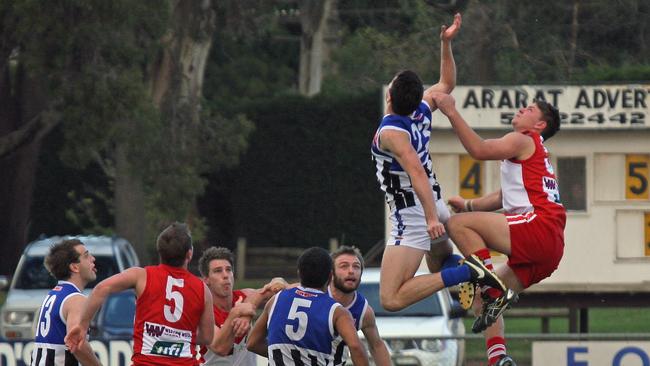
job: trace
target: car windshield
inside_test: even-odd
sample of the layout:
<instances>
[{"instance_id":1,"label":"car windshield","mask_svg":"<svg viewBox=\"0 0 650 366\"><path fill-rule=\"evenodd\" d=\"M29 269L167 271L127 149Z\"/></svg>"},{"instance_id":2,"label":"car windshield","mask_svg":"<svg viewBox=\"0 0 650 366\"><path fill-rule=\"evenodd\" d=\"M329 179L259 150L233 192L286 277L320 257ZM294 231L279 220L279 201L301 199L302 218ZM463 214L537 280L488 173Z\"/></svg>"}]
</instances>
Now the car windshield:
<instances>
[{"instance_id":1,"label":"car windshield","mask_svg":"<svg viewBox=\"0 0 650 366\"><path fill-rule=\"evenodd\" d=\"M135 309L135 297L133 292L129 291L113 296L109 297L105 305L105 311L103 317L105 325L113 327L126 328L133 328Z\"/></svg>"},{"instance_id":2,"label":"car windshield","mask_svg":"<svg viewBox=\"0 0 650 366\"><path fill-rule=\"evenodd\" d=\"M28 290L33 289L49 289L55 286L56 282L55 278L51 276L44 266L44 257L40 256L27 257L18 274L15 288ZM91 289L100 281L118 272L117 264L113 258L109 256L96 256L95 264L97 271L97 279L86 286Z\"/></svg>"},{"instance_id":3,"label":"car windshield","mask_svg":"<svg viewBox=\"0 0 650 366\"><path fill-rule=\"evenodd\" d=\"M379 298L379 284L375 283L362 283L358 289L368 301L369 305L373 308L376 316L387 317L421 317L442 316L442 310L437 296L435 295L430 296L406 308L396 312L388 312L381 306Z\"/></svg>"}]
</instances>

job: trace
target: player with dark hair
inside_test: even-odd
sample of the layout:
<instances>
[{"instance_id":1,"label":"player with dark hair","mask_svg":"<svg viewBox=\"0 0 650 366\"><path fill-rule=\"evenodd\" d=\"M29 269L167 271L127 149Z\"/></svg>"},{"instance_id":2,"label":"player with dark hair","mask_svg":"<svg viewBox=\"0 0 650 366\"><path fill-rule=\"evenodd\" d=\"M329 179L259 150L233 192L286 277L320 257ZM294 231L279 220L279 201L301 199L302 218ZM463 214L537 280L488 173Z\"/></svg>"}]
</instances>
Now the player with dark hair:
<instances>
[{"instance_id":1,"label":"player with dark hair","mask_svg":"<svg viewBox=\"0 0 650 366\"><path fill-rule=\"evenodd\" d=\"M256 309L273 295L287 286L286 281L279 277L273 279L262 288L258 289L247 288L234 290L234 254L226 247L210 247L204 251L199 260L199 269L203 280L210 290L213 300L213 309L215 320L215 333L212 343L206 346L201 346L201 366L227 365L250 366L256 365L256 358L254 354L246 349L246 336L250 329L251 320L255 314Z\"/></svg>"},{"instance_id":2,"label":"player with dark hair","mask_svg":"<svg viewBox=\"0 0 650 366\"><path fill-rule=\"evenodd\" d=\"M369 365L365 349L360 341L350 312L330 297L325 292L332 275L332 260L328 252L321 248L314 247L306 250L298 259L298 276L300 280L300 286L283 290L268 301L262 314L256 323L249 337L248 349L269 359L269 366L310 365L328 366L332 364L338 344L343 340L350 350L352 362L356 365Z\"/></svg>"},{"instance_id":3,"label":"player with dark hair","mask_svg":"<svg viewBox=\"0 0 650 366\"><path fill-rule=\"evenodd\" d=\"M559 189L549 155L544 143L560 129L560 119L558 109L543 100L538 100L519 110L512 120L513 131L498 139L482 139L467 123L456 109L454 97L440 93L434 95L435 104L447 117L464 147L475 160L501 160L501 189L478 199L466 200L460 197L453 197L448 201L454 210L463 213L452 216L448 223L449 234L464 255L478 257L488 269L493 270L489 249L495 250L508 256L508 263L497 268L496 272L510 290L485 286L481 289L483 301L481 312L471 329L477 333L485 330L490 365L511 366L514 362L506 353L502 314L517 298L517 293L550 276L558 266L563 255L566 214L560 199ZM503 213L489 212L503 208Z\"/></svg>"},{"instance_id":4,"label":"player with dark hair","mask_svg":"<svg viewBox=\"0 0 650 366\"><path fill-rule=\"evenodd\" d=\"M342 246L331 254L334 268L333 273L333 278L328 287L329 296L349 310L355 322L356 329L363 332L370 352L376 366L387 366L391 365L390 355L385 343L380 337L376 324L374 309L368 303L367 299L357 291L360 284L364 266L363 258L360 252L356 247ZM335 354L334 365L341 365L346 363L344 349L345 343L341 341Z\"/></svg>"},{"instance_id":5,"label":"player with dark hair","mask_svg":"<svg viewBox=\"0 0 650 366\"><path fill-rule=\"evenodd\" d=\"M80 323L69 331L65 339L66 344L72 351L86 344L86 334L91 319L110 294L130 289L135 289L136 299L136 311L134 325L134 340L132 360L133 365L197 365L196 354L196 345L206 345L211 343L214 331L214 318L212 308L212 297L208 288L202 281L186 269L193 256L192 238L189 230L185 224L175 223L168 227L158 236L156 244L161 264L157 266L133 267L106 279L98 284L89 297L83 310Z\"/></svg>"},{"instance_id":6,"label":"player with dark hair","mask_svg":"<svg viewBox=\"0 0 650 366\"><path fill-rule=\"evenodd\" d=\"M447 237L444 226L450 215L442 196L440 187L433 171L429 150L429 139L431 132L431 113L436 107L432 97L435 92L451 92L455 86L456 80L455 64L451 48L451 41L459 31L461 24L460 14L456 14L453 24L449 28L443 26L440 33L441 49L440 80L425 91L419 77L412 71L400 71L390 83L386 95L386 112L374 136L371 147L372 157L376 167L376 176L390 210L391 231L384 251L381 265L380 302L387 311L398 311L430 295L444 287L454 285L449 282L443 285L440 270L448 274L451 269L455 284L470 280L477 280L505 289L504 285L484 267L478 258L467 257L467 264L458 268L460 256L452 254L452 246ZM414 276L425 254L431 274Z\"/></svg>"},{"instance_id":7,"label":"player with dark hair","mask_svg":"<svg viewBox=\"0 0 650 366\"><path fill-rule=\"evenodd\" d=\"M36 325L36 333L30 366L78 365L80 363L84 365L101 365L88 343L74 350L66 348L64 340L67 331L79 323L80 319L79 307L83 305L86 297L81 292L88 284L96 279L95 258L91 255L82 242L76 239L62 241L52 246L44 261L45 266L48 270L58 281L56 285L47 295L40 309Z\"/></svg>"}]
</instances>

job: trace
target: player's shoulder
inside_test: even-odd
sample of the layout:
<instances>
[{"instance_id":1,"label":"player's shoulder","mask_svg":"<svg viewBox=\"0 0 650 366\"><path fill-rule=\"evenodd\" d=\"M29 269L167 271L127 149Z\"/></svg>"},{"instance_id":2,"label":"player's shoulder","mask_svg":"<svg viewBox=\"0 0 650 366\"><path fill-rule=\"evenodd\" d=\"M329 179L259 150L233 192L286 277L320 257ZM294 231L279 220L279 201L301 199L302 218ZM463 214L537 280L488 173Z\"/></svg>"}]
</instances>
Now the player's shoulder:
<instances>
[{"instance_id":1,"label":"player's shoulder","mask_svg":"<svg viewBox=\"0 0 650 366\"><path fill-rule=\"evenodd\" d=\"M381 120L379 129L381 129L388 126L402 128L407 129L411 122L409 118L410 117L393 114L387 114Z\"/></svg>"},{"instance_id":2,"label":"player's shoulder","mask_svg":"<svg viewBox=\"0 0 650 366\"><path fill-rule=\"evenodd\" d=\"M430 114L431 113L433 109L429 101L423 99L418 106L416 110L418 112L423 113L427 114L426 113Z\"/></svg>"}]
</instances>

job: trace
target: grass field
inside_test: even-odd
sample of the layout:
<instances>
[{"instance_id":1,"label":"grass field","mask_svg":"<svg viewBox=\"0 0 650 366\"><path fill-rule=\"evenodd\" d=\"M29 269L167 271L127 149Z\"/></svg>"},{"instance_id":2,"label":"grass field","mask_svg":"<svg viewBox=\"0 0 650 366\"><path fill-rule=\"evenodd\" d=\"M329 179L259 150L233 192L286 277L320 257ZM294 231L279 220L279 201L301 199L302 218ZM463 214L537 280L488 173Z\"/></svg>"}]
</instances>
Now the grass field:
<instances>
[{"instance_id":1,"label":"grass field","mask_svg":"<svg viewBox=\"0 0 650 366\"><path fill-rule=\"evenodd\" d=\"M648 308L593 308L589 310L589 333L650 333L650 307ZM541 333L541 320L537 318L512 318L506 320L506 336L508 352L515 360L519 366L530 365L531 359L532 340L507 340L507 334L524 333ZM466 340L466 359L465 366L486 365L485 345L484 340ZM567 318L551 318L550 323L550 333L568 333L569 323ZM474 319L469 317L463 319L468 333L471 333L471 327Z\"/></svg>"}]
</instances>

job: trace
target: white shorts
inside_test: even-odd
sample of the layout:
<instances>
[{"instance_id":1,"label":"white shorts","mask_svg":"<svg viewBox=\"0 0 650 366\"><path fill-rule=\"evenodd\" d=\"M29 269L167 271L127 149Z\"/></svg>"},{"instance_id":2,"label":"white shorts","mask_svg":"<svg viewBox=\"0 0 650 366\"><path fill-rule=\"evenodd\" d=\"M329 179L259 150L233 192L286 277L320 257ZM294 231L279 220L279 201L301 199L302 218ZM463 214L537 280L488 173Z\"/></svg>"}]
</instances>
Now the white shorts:
<instances>
[{"instance_id":1,"label":"white shorts","mask_svg":"<svg viewBox=\"0 0 650 366\"><path fill-rule=\"evenodd\" d=\"M397 209L392 205L390 212L391 231L388 239L386 245L401 245L429 251L432 244L440 243L449 238L446 234L433 241L428 234L424 212L419 200L416 205L402 209ZM436 200L436 207L438 218L441 223L446 224L450 216L449 210L443 199Z\"/></svg>"}]
</instances>

